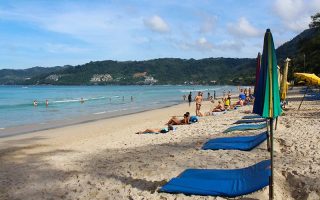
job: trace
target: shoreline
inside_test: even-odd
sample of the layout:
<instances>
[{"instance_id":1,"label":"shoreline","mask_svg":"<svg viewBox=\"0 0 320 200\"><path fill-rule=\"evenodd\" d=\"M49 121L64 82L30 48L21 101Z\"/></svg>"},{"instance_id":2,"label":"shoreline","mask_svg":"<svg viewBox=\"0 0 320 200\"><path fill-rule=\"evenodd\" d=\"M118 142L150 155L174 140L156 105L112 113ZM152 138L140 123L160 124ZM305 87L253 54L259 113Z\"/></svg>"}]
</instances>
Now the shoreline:
<instances>
[{"instance_id":1,"label":"shoreline","mask_svg":"<svg viewBox=\"0 0 320 200\"><path fill-rule=\"evenodd\" d=\"M27 134L35 132L44 131L54 129L83 124L94 122L107 119L114 118L141 113L149 111L156 110L171 107L186 103L184 102L177 103L179 102L172 104L168 105L164 105L152 108L132 110L130 111L123 111L117 114L105 114L107 113L99 114L93 113L84 115L84 116L78 118L74 117L69 119L53 120L48 122L36 124L27 124L8 127L0 127L0 138L4 138L14 136ZM66 120L68 121L70 122L66 122Z\"/></svg>"}]
</instances>

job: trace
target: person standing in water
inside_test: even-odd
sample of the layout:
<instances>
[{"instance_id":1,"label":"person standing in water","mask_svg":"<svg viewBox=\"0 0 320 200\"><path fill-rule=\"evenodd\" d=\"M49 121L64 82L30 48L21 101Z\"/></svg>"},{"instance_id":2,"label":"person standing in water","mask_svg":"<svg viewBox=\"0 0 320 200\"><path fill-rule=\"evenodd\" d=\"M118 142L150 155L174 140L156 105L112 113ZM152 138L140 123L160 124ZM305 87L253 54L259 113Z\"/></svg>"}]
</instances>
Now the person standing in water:
<instances>
[{"instance_id":1,"label":"person standing in water","mask_svg":"<svg viewBox=\"0 0 320 200\"><path fill-rule=\"evenodd\" d=\"M192 97L192 93L190 92L188 96L189 108L191 105Z\"/></svg>"},{"instance_id":2,"label":"person standing in water","mask_svg":"<svg viewBox=\"0 0 320 200\"><path fill-rule=\"evenodd\" d=\"M37 99L36 101L35 99L33 103L34 107L37 107L38 105Z\"/></svg>"},{"instance_id":3,"label":"person standing in water","mask_svg":"<svg viewBox=\"0 0 320 200\"><path fill-rule=\"evenodd\" d=\"M46 107L48 107L49 103L47 99L46 98L45 105L46 103Z\"/></svg>"},{"instance_id":4,"label":"person standing in water","mask_svg":"<svg viewBox=\"0 0 320 200\"><path fill-rule=\"evenodd\" d=\"M81 96L80 103L83 104L84 102L84 100Z\"/></svg>"},{"instance_id":5,"label":"person standing in water","mask_svg":"<svg viewBox=\"0 0 320 200\"><path fill-rule=\"evenodd\" d=\"M203 100L202 96L202 92L198 92L198 94L195 98L196 106L196 116L203 116L201 112L200 112L202 100Z\"/></svg>"}]
</instances>

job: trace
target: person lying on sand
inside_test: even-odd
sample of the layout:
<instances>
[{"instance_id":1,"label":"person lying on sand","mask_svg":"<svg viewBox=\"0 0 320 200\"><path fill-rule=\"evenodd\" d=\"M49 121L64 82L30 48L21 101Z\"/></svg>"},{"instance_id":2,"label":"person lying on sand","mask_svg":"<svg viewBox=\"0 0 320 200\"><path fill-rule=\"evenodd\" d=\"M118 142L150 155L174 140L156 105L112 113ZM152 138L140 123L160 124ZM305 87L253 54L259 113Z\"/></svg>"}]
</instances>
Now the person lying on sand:
<instances>
[{"instance_id":1,"label":"person lying on sand","mask_svg":"<svg viewBox=\"0 0 320 200\"><path fill-rule=\"evenodd\" d=\"M239 99L239 101L235 104L232 106L244 106L245 105L245 101L241 99Z\"/></svg>"},{"instance_id":2,"label":"person lying on sand","mask_svg":"<svg viewBox=\"0 0 320 200\"><path fill-rule=\"evenodd\" d=\"M211 111L214 112L220 112L225 111L225 108L221 101L218 101L218 105Z\"/></svg>"},{"instance_id":3,"label":"person lying on sand","mask_svg":"<svg viewBox=\"0 0 320 200\"><path fill-rule=\"evenodd\" d=\"M179 119L178 117L174 116L165 124L167 125L180 125L189 124L190 113L188 112L187 111L184 115L183 119Z\"/></svg>"},{"instance_id":4,"label":"person lying on sand","mask_svg":"<svg viewBox=\"0 0 320 200\"><path fill-rule=\"evenodd\" d=\"M154 128L156 129L145 129L147 130L137 132L136 134L140 134L151 133L166 133L170 131L171 130L173 130L173 126L172 125L168 125L168 127L166 128L160 129Z\"/></svg>"}]
</instances>

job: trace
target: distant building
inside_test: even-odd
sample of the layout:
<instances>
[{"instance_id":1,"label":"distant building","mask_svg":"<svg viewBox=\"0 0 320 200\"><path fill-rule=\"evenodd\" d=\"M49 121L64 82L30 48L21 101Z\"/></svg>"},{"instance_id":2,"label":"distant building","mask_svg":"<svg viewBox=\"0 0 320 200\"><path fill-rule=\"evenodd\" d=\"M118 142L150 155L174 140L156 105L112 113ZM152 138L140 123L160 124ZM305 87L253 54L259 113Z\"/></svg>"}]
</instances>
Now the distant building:
<instances>
[{"instance_id":1,"label":"distant building","mask_svg":"<svg viewBox=\"0 0 320 200\"><path fill-rule=\"evenodd\" d=\"M62 75L51 74L53 75L49 75L48 77L46 77L47 80L58 81L61 76Z\"/></svg>"},{"instance_id":2,"label":"distant building","mask_svg":"<svg viewBox=\"0 0 320 200\"><path fill-rule=\"evenodd\" d=\"M158 80L151 76L145 76L144 84L154 84L158 82Z\"/></svg>"},{"instance_id":3,"label":"distant building","mask_svg":"<svg viewBox=\"0 0 320 200\"><path fill-rule=\"evenodd\" d=\"M99 82L108 82L113 80L112 76L109 74L94 74L90 80L90 82L98 83Z\"/></svg>"}]
</instances>

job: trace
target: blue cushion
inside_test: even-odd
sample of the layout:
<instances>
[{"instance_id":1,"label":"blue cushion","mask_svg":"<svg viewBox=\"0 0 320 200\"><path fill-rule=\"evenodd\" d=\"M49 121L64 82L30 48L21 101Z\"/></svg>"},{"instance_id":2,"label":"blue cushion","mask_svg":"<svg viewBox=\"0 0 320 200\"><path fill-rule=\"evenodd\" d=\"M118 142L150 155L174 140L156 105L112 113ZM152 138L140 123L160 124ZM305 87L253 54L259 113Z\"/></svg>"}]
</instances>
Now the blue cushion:
<instances>
[{"instance_id":1,"label":"blue cushion","mask_svg":"<svg viewBox=\"0 0 320 200\"><path fill-rule=\"evenodd\" d=\"M257 124L244 124L238 125L231 127L230 127L224 131L222 132L225 133L226 133L234 131L238 131L253 130L262 129L267 127L267 124L265 123L261 123Z\"/></svg>"},{"instance_id":2,"label":"blue cushion","mask_svg":"<svg viewBox=\"0 0 320 200\"><path fill-rule=\"evenodd\" d=\"M268 138L267 132L264 132L257 135L249 136L243 136L218 138L207 141L202 148L202 149L207 150L216 150L220 149L231 150L239 150L248 151L254 148L263 142Z\"/></svg>"},{"instance_id":3,"label":"blue cushion","mask_svg":"<svg viewBox=\"0 0 320 200\"><path fill-rule=\"evenodd\" d=\"M179 177L171 179L169 182L160 189L161 192L176 193L183 193L189 195L208 195L219 196L234 197L243 195L251 193L261 189L269 184L270 168L270 160L266 160L251 166L240 169L189 169L183 172Z\"/></svg>"}]
</instances>

